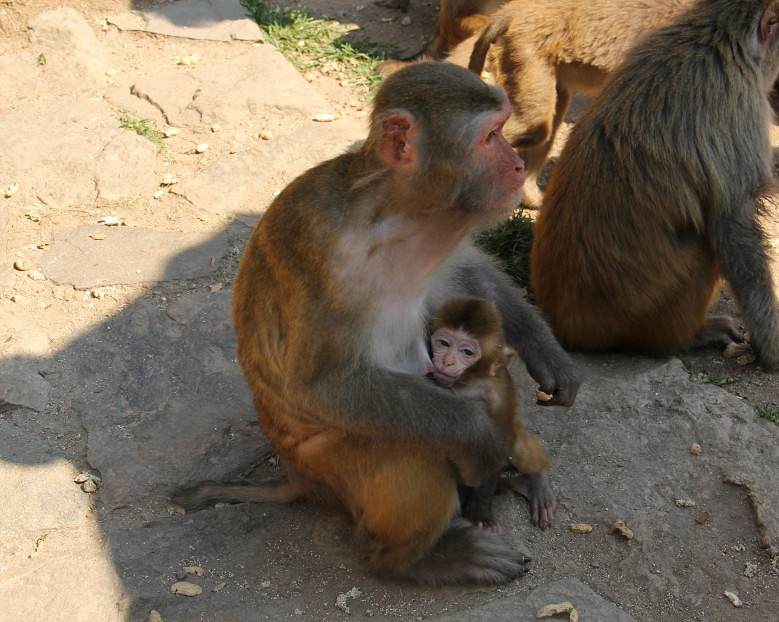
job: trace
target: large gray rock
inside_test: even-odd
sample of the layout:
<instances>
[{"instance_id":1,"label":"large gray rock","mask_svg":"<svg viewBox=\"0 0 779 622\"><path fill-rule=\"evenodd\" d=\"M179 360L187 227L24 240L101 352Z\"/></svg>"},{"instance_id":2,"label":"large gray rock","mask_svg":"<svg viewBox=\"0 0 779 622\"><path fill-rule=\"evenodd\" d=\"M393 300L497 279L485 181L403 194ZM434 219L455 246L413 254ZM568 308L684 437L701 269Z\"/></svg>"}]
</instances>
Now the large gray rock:
<instances>
[{"instance_id":1,"label":"large gray rock","mask_svg":"<svg viewBox=\"0 0 779 622\"><path fill-rule=\"evenodd\" d=\"M325 160L340 154L364 137L366 131L362 123L339 121L333 123L323 124L311 122L295 132L261 144L253 150L227 156L215 162L204 171L190 177L172 188L171 192L185 196L194 206L213 213L238 219L251 226L257 223L259 216L269 204L274 194L307 169Z\"/></svg>"},{"instance_id":2,"label":"large gray rock","mask_svg":"<svg viewBox=\"0 0 779 622\"><path fill-rule=\"evenodd\" d=\"M55 207L64 207L76 204L89 205L102 193L113 199L129 198L151 190L156 162L155 150L150 142L125 129L120 129L120 120L107 102L70 97L61 97L36 101L0 115L0 169L5 179L11 179L19 183L19 192L6 202L10 205L24 205L36 201Z\"/></svg>"},{"instance_id":3,"label":"large gray rock","mask_svg":"<svg viewBox=\"0 0 779 622\"><path fill-rule=\"evenodd\" d=\"M63 7L40 15L29 22L29 37L33 48L18 53L0 56L0 109L13 105L18 101L36 97L67 94L93 89L105 81L104 73L107 67L107 56L87 22L73 8Z\"/></svg>"},{"instance_id":4,"label":"large gray rock","mask_svg":"<svg viewBox=\"0 0 779 622\"><path fill-rule=\"evenodd\" d=\"M108 285L157 282L202 277L212 273L227 252L228 240L224 233L213 234L169 232L131 227L106 227L98 225L84 225L73 229L60 230L56 233L49 249L40 261L40 270L51 280L57 284L69 284L78 289L83 289ZM95 240L89 237L93 234L105 235L105 239Z\"/></svg>"},{"instance_id":5,"label":"large gray rock","mask_svg":"<svg viewBox=\"0 0 779 622\"><path fill-rule=\"evenodd\" d=\"M300 75L288 61L271 46L262 45L234 58L208 66L204 64L189 70L178 68L162 75L137 82L131 89L135 95L148 101L160 110L166 122L171 125L206 125L217 123L225 127L254 120L263 123L270 123L281 118L309 119L315 114L329 111L329 105Z\"/></svg>"},{"instance_id":6,"label":"large gray rock","mask_svg":"<svg viewBox=\"0 0 779 622\"><path fill-rule=\"evenodd\" d=\"M29 360L11 358L0 360L0 406L6 405L26 407L41 412L47 405L51 388L50 383L39 374L39 370L33 359Z\"/></svg>"},{"instance_id":7,"label":"large gray rock","mask_svg":"<svg viewBox=\"0 0 779 622\"><path fill-rule=\"evenodd\" d=\"M224 41L237 40L262 41L262 34L256 22L247 15L247 11L238 0L185 0L171 5L148 11L135 11L107 18L109 23L123 30L136 30L169 36Z\"/></svg>"}]
</instances>

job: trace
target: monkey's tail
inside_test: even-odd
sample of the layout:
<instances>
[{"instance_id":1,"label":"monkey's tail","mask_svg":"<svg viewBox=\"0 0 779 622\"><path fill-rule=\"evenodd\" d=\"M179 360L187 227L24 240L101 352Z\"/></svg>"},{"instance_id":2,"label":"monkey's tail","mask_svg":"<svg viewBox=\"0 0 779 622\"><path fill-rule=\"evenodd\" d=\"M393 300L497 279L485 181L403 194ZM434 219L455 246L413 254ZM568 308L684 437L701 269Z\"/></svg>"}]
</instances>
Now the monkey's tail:
<instances>
[{"instance_id":1,"label":"monkey's tail","mask_svg":"<svg viewBox=\"0 0 779 622\"><path fill-rule=\"evenodd\" d=\"M490 47L495 43L497 39L505 34L508 28L509 21L504 18L499 20L493 20L482 32L475 43L472 51L468 67L473 72L480 76L484 68L486 57Z\"/></svg>"},{"instance_id":2,"label":"monkey's tail","mask_svg":"<svg viewBox=\"0 0 779 622\"><path fill-rule=\"evenodd\" d=\"M300 488L288 482L282 481L273 481L257 484L237 482L227 483L207 481L193 486L180 489L171 496L172 501L183 508L188 512L194 512L219 503L289 503L305 494Z\"/></svg>"}]
</instances>

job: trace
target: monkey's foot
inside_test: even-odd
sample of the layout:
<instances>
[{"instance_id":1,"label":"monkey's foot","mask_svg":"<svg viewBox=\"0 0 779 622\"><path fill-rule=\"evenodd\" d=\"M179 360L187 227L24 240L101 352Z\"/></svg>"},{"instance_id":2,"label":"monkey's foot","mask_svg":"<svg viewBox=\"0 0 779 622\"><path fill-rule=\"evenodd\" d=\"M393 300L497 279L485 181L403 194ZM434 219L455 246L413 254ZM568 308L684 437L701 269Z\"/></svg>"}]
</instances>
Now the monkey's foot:
<instances>
[{"instance_id":1,"label":"monkey's foot","mask_svg":"<svg viewBox=\"0 0 779 622\"><path fill-rule=\"evenodd\" d=\"M693 338L687 349L691 349L712 346L718 346L723 348L733 342L740 343L745 340L735 320L729 316L725 315L709 316L703 325L698 331Z\"/></svg>"},{"instance_id":2,"label":"monkey's foot","mask_svg":"<svg viewBox=\"0 0 779 622\"><path fill-rule=\"evenodd\" d=\"M502 484L514 492L528 499L530 506L532 523L544 530L552 526L556 507L556 497L545 472L540 474L520 474L514 477L501 477Z\"/></svg>"},{"instance_id":3,"label":"monkey's foot","mask_svg":"<svg viewBox=\"0 0 779 622\"><path fill-rule=\"evenodd\" d=\"M458 584L500 584L508 582L526 573L530 558L513 550L501 537L491 531L480 529L463 518L455 518L430 552L403 574L416 582L431 585Z\"/></svg>"}]
</instances>

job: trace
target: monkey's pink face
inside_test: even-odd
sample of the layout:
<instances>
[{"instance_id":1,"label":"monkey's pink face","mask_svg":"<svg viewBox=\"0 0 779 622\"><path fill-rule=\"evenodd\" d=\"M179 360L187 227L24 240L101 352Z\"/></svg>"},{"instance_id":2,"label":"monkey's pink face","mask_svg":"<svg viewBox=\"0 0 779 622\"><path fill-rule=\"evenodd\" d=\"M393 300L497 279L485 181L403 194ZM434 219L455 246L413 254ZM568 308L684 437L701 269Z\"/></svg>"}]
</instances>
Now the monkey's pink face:
<instances>
[{"instance_id":1,"label":"monkey's pink face","mask_svg":"<svg viewBox=\"0 0 779 622\"><path fill-rule=\"evenodd\" d=\"M502 134L503 127L512 112L508 103L503 110L488 115L479 136L479 140L476 150L480 160L485 163L485 169L494 175L493 182L497 184L501 191L506 194L512 194L519 191L525 180L525 166L523 161L517 154Z\"/></svg>"},{"instance_id":2,"label":"monkey's pink face","mask_svg":"<svg viewBox=\"0 0 779 622\"><path fill-rule=\"evenodd\" d=\"M464 372L481 358L481 351L479 342L464 332L447 328L440 328L431 336L433 376L440 385L451 386Z\"/></svg>"}]
</instances>

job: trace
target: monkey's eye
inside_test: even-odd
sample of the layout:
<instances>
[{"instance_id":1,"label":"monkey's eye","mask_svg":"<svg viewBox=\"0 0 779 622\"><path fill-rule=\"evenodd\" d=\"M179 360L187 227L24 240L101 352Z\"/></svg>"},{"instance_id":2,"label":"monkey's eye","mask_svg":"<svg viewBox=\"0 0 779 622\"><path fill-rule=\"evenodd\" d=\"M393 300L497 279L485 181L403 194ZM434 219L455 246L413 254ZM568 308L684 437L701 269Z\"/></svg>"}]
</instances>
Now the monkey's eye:
<instances>
[{"instance_id":1,"label":"monkey's eye","mask_svg":"<svg viewBox=\"0 0 779 622\"><path fill-rule=\"evenodd\" d=\"M475 351L469 347L466 346L461 349L461 352L467 357L471 357L475 356Z\"/></svg>"},{"instance_id":2,"label":"monkey's eye","mask_svg":"<svg viewBox=\"0 0 779 622\"><path fill-rule=\"evenodd\" d=\"M439 345L445 348L449 348L450 344L449 340L443 337L439 337L438 336L437 341Z\"/></svg>"},{"instance_id":3,"label":"monkey's eye","mask_svg":"<svg viewBox=\"0 0 779 622\"><path fill-rule=\"evenodd\" d=\"M485 142L489 143L497 134L499 130L500 129L496 128L491 131L488 134Z\"/></svg>"}]
</instances>

